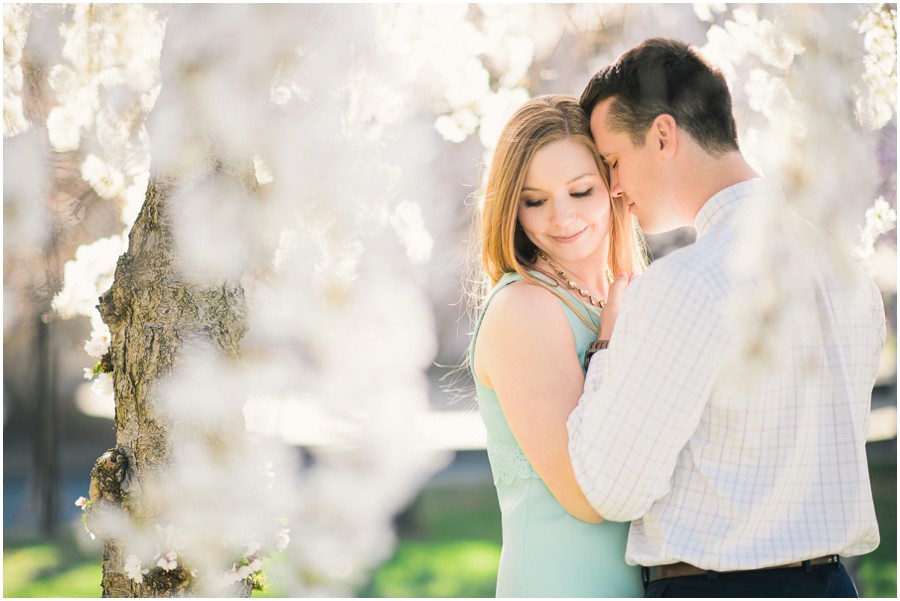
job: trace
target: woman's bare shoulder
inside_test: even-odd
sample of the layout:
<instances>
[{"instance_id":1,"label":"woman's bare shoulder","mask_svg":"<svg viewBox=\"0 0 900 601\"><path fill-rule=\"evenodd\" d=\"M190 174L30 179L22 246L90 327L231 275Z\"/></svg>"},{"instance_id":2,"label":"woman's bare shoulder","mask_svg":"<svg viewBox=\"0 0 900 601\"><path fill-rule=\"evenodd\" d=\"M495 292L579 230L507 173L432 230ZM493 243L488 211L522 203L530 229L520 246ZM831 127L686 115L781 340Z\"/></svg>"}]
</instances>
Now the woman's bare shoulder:
<instances>
[{"instance_id":1,"label":"woman's bare shoulder","mask_svg":"<svg viewBox=\"0 0 900 601\"><path fill-rule=\"evenodd\" d=\"M551 333L559 331L559 327L567 323L564 311L557 296L546 287L523 280L505 286L494 295L485 313L483 326L490 324L498 326L502 329L506 326L518 329L523 328L541 333Z\"/></svg>"},{"instance_id":2,"label":"woman's bare shoulder","mask_svg":"<svg viewBox=\"0 0 900 601\"><path fill-rule=\"evenodd\" d=\"M493 387L494 370L502 371L510 365L548 365L567 356L569 350L574 351L573 334L562 306L553 292L544 287L523 280L515 282L496 292L484 314L476 343L474 365L478 377L487 385ZM516 361L510 362L512 356L518 357Z\"/></svg>"},{"instance_id":3,"label":"woman's bare shoulder","mask_svg":"<svg viewBox=\"0 0 900 601\"><path fill-rule=\"evenodd\" d=\"M493 309L502 313L511 312L518 314L523 313L527 314L536 311L541 313L559 306L559 301L557 296L545 286L524 280L519 280L506 286L495 294L487 310Z\"/></svg>"}]
</instances>

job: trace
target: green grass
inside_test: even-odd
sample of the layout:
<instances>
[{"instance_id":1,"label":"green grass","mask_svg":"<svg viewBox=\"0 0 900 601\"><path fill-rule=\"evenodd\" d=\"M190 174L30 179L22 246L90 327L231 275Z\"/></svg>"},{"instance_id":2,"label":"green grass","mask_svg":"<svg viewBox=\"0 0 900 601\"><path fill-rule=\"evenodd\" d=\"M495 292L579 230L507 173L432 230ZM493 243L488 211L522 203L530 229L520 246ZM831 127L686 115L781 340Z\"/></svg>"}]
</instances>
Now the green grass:
<instances>
[{"instance_id":1,"label":"green grass","mask_svg":"<svg viewBox=\"0 0 900 601\"><path fill-rule=\"evenodd\" d=\"M399 542L394 556L377 570L370 582L358 592L360 597L493 597L500 552L500 516L494 489L488 484L480 487L432 488L424 490L413 506L397 519ZM6 544L4 551L4 597L100 597L100 551L82 551L70 536L54 541L35 541ZM897 533L897 473L893 446L870 454L870 471L882 541L878 550L859 559L854 576L864 597L897 597L896 537ZM270 567L270 589L265 593L254 593L254 597L282 597L286 595L273 578L277 573L276 564L286 567L286 557L277 557L263 564ZM87 536L80 531L74 536Z\"/></svg>"},{"instance_id":2,"label":"green grass","mask_svg":"<svg viewBox=\"0 0 900 601\"><path fill-rule=\"evenodd\" d=\"M497 542L464 540L431 543L423 542L407 542L400 545L394 558L378 570L370 587L359 594L365 597L494 597L496 576L500 555L500 546Z\"/></svg>"},{"instance_id":3,"label":"green grass","mask_svg":"<svg viewBox=\"0 0 900 601\"><path fill-rule=\"evenodd\" d=\"M55 541L47 541L15 544L4 548L3 573L3 597L101 597L101 551L84 551L78 548L71 536L64 536Z\"/></svg>"},{"instance_id":4,"label":"green grass","mask_svg":"<svg viewBox=\"0 0 900 601\"><path fill-rule=\"evenodd\" d=\"M495 490L490 486L465 488L433 488L424 490L415 503L400 519L398 527L400 540L394 557L379 568L369 585L358 594L363 597L494 597L501 545L500 516Z\"/></svg>"}]
</instances>

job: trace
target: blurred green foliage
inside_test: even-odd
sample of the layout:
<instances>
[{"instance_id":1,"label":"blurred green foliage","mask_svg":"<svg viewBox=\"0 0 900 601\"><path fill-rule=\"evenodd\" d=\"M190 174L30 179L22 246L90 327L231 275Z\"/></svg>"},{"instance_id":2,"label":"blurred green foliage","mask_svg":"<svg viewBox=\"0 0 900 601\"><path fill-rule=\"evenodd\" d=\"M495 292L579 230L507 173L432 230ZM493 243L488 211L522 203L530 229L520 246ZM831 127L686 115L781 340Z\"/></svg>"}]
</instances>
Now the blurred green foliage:
<instances>
[{"instance_id":1,"label":"blurred green foliage","mask_svg":"<svg viewBox=\"0 0 900 601\"><path fill-rule=\"evenodd\" d=\"M490 485L429 487L397 521L399 542L394 556L377 570L370 582L358 592L360 597L493 597L500 552L500 516L494 489ZM4 597L100 597L100 551L84 551L70 535L55 541L4 543ZM861 596L895 598L897 594L897 563L896 559L897 513L896 442L889 441L870 451L872 484L882 539L880 547L874 552L860 558L854 569ZM272 576L270 571L270 588L264 593L253 592L253 597L269 598L286 596ZM271 561L286 562L283 556ZM79 530L75 536L88 536Z\"/></svg>"}]
</instances>

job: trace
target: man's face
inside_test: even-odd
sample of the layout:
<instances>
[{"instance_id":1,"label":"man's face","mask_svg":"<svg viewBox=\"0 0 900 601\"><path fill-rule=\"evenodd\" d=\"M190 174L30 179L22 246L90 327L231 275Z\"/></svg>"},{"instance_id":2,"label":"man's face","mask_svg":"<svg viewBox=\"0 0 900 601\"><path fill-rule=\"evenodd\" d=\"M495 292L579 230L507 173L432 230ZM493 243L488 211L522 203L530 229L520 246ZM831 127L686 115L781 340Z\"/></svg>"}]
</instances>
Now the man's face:
<instances>
[{"instance_id":1,"label":"man's face","mask_svg":"<svg viewBox=\"0 0 900 601\"><path fill-rule=\"evenodd\" d=\"M635 146L629 134L624 132L611 132L607 125L609 110L615 98L609 98L598 103L591 115L590 124L593 138L600 154L610 170L610 196L622 196L628 205L630 212L636 216L642 230L650 234L671 229L666 223L663 198L665 186L662 180L662 164L654 143L646 139L643 146Z\"/></svg>"}]
</instances>

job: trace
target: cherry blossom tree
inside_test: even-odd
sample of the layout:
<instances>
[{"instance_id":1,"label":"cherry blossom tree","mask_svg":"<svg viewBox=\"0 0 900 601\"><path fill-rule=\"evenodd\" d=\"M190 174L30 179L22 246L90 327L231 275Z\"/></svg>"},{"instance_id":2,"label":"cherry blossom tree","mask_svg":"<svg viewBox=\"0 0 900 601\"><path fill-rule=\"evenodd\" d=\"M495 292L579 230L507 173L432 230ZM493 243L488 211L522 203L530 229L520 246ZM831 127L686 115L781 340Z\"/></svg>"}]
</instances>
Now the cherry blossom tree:
<instances>
[{"instance_id":1,"label":"cherry blossom tree","mask_svg":"<svg viewBox=\"0 0 900 601\"><path fill-rule=\"evenodd\" d=\"M721 66L732 88L743 151L760 171L781 181L795 209L840 241L873 269L886 253L896 261L896 50L896 9L891 5L677 5L413 5L289 6L4 5L4 201L5 327L31 311L30 293L62 319L91 319L85 375L115 406L116 445L97 460L83 507L87 531L105 541L103 591L108 596L245 595L262 583L263 557L275 550L286 550L290 569L277 578L292 595L351 594L394 547L391 520L446 458L424 444L416 421L428 410L426 371L436 352L438 326L428 284L445 265L438 252L461 253L452 243L471 188L439 188L434 163L461 163L472 175L487 162L505 119L528 97L553 91L577 95L591 74L641 39L657 35L684 38ZM340 443L313 447L300 456L257 424L279 424L297 404L341 423ZM777 322L778 298L788 298L796 264L774 273L776 294L747 309ZM736 379L765 366L767 330L747 321L748 348L763 349ZM748 238L741 261L771 262L763 240ZM895 295L896 281L882 285Z\"/></svg>"}]
</instances>

